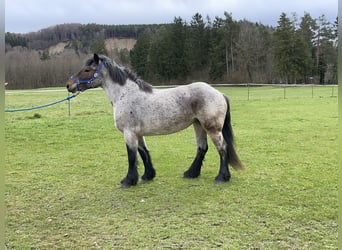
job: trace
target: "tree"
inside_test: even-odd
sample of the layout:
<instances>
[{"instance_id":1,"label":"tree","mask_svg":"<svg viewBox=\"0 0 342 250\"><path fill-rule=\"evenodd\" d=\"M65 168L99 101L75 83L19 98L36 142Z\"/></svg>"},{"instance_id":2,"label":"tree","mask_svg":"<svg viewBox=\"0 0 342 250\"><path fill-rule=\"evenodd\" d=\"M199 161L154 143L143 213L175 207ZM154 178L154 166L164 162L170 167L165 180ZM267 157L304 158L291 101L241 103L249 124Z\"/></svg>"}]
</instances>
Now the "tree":
<instances>
[{"instance_id":1,"label":"tree","mask_svg":"<svg viewBox=\"0 0 342 250\"><path fill-rule=\"evenodd\" d=\"M172 60L173 55L171 49L171 36L170 29L165 26L159 29L151 39L151 47L149 56L150 62L150 68L152 76L151 78L159 80L164 79L168 81L174 76L174 69L170 63Z\"/></svg>"},{"instance_id":2,"label":"tree","mask_svg":"<svg viewBox=\"0 0 342 250\"><path fill-rule=\"evenodd\" d=\"M174 79L176 79L180 77L184 78L189 71L188 68L186 61L185 47L186 43L186 34L187 30L186 23L179 17L175 18L173 24L169 25L171 32L170 31L171 46L170 48L172 55L170 59L170 64L172 65L173 69Z\"/></svg>"},{"instance_id":3,"label":"tree","mask_svg":"<svg viewBox=\"0 0 342 250\"><path fill-rule=\"evenodd\" d=\"M292 49L293 45L292 44L295 31L293 26L290 20L285 13L282 13L278 22L278 25L275 31L273 36L274 44L274 51L273 51L275 59L275 66L277 70L280 77L285 79L286 83L288 83L290 79L294 72L294 70L292 62L292 58L293 54Z\"/></svg>"},{"instance_id":4,"label":"tree","mask_svg":"<svg viewBox=\"0 0 342 250\"><path fill-rule=\"evenodd\" d=\"M252 23L246 20L244 20L239 23L239 30L240 28L239 36L236 47L237 53L235 63L235 67L238 72L239 79L236 79L241 81L258 82L269 82L272 78L272 58L270 55L272 54L271 33L270 29L260 24Z\"/></svg>"},{"instance_id":5,"label":"tree","mask_svg":"<svg viewBox=\"0 0 342 250\"><path fill-rule=\"evenodd\" d=\"M232 15L231 13L225 12L224 11L225 19L225 30L224 28L225 44L226 63L226 67L227 79L229 76L229 64L231 67L231 72L234 72L235 68L234 67L234 58L235 50L237 39L239 32L239 27L236 21L233 20Z\"/></svg>"},{"instance_id":6,"label":"tree","mask_svg":"<svg viewBox=\"0 0 342 250\"><path fill-rule=\"evenodd\" d=\"M94 52L99 54L108 55L108 52L105 46L104 40L100 39L102 40L97 40L93 41L90 45L90 52Z\"/></svg>"},{"instance_id":7,"label":"tree","mask_svg":"<svg viewBox=\"0 0 342 250\"><path fill-rule=\"evenodd\" d=\"M306 71L308 63L308 58L310 58L310 54L308 52L308 48L305 44L304 40L295 29L294 23L287 17L285 13L282 13L278 22L278 25L274 34L274 50L275 66L277 70L280 77L285 80L286 84L291 82L296 83L298 78L301 78Z\"/></svg>"},{"instance_id":8,"label":"tree","mask_svg":"<svg viewBox=\"0 0 342 250\"><path fill-rule=\"evenodd\" d=\"M321 15L317 20L317 27L316 34L314 40L315 51L316 57L315 63L316 68L316 72L319 77L320 84L324 84L328 67L334 68L336 64L337 59L336 44L334 41L336 38L333 25L327 21L325 16Z\"/></svg>"},{"instance_id":9,"label":"tree","mask_svg":"<svg viewBox=\"0 0 342 250\"><path fill-rule=\"evenodd\" d=\"M28 39L21 35L13 33L7 32L6 31L5 38L5 43L10 45L12 47L18 46L27 47L28 43Z\"/></svg>"},{"instance_id":10,"label":"tree","mask_svg":"<svg viewBox=\"0 0 342 250\"><path fill-rule=\"evenodd\" d=\"M298 78L304 82L308 82L312 71L312 63L311 52L307 45L307 44L304 39L300 34L300 30L295 32L294 41L294 46L295 46L293 50L294 54L293 55L293 61L295 73L295 83Z\"/></svg>"},{"instance_id":11,"label":"tree","mask_svg":"<svg viewBox=\"0 0 342 250\"><path fill-rule=\"evenodd\" d=\"M180 17L179 18L175 18L172 24L161 27L155 34L151 40L150 58L151 72L155 74L158 78L162 78L168 81L172 79L176 79L180 77L185 77L188 71L185 56L186 25Z\"/></svg>"},{"instance_id":12,"label":"tree","mask_svg":"<svg viewBox=\"0 0 342 250\"><path fill-rule=\"evenodd\" d=\"M224 21L222 18L216 17L213 23L213 25L211 29L210 52L209 78L213 80L221 79L226 69L226 53L225 55L226 48L226 44L224 38Z\"/></svg>"},{"instance_id":13,"label":"tree","mask_svg":"<svg viewBox=\"0 0 342 250\"><path fill-rule=\"evenodd\" d=\"M130 52L130 57L132 66L138 74L139 75L144 78L148 78L150 71L149 65L150 65L149 59L150 49L151 38L149 34L145 33L142 33L138 38L136 43L134 47Z\"/></svg>"},{"instance_id":14,"label":"tree","mask_svg":"<svg viewBox=\"0 0 342 250\"><path fill-rule=\"evenodd\" d=\"M239 34L239 24L233 20L231 13L225 12L224 11L225 19L217 17L215 19L211 31L210 52L210 56L211 60L209 68L209 77L214 80L222 78L225 72L227 81L235 70L235 61L237 42Z\"/></svg>"},{"instance_id":15,"label":"tree","mask_svg":"<svg viewBox=\"0 0 342 250\"><path fill-rule=\"evenodd\" d=\"M201 14L197 13L192 17L188 31L186 52L187 62L188 68L190 71L201 70L208 65L208 46L209 42L208 33L205 22L204 22Z\"/></svg>"},{"instance_id":16,"label":"tree","mask_svg":"<svg viewBox=\"0 0 342 250\"><path fill-rule=\"evenodd\" d=\"M306 53L308 53L305 58L306 59L303 66L303 71L302 71L304 79L305 82L309 82L309 77L310 77L314 75L314 53L313 38L314 40L315 31L317 28L316 20L312 18L310 14L309 13L305 13L303 17L301 19L300 27L298 31L298 35L302 38L304 44L303 45L305 48Z\"/></svg>"}]
</instances>

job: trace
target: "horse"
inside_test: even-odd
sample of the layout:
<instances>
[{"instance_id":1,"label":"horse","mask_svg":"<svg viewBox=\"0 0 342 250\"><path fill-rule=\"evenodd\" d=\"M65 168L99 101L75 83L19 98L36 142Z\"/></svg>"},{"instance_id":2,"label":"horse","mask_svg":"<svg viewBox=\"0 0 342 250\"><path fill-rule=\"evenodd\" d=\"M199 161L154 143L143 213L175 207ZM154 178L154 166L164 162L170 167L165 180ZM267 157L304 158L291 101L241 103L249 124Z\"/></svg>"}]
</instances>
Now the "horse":
<instances>
[{"instance_id":1,"label":"horse","mask_svg":"<svg viewBox=\"0 0 342 250\"><path fill-rule=\"evenodd\" d=\"M138 152L144 164L144 173L141 178L141 182L147 182L153 180L157 173L153 166L150 154L146 144L144 136L163 135L177 132L193 125L196 137L197 153L189 168L183 174L183 178L196 178L200 176L202 163L208 150L207 135L210 137L218 152L220 159L219 173L215 178L215 183L223 183L229 181L231 177L228 164L237 170L245 168L241 162L234 147L234 139L231 120L229 101L226 96L205 82L198 82L167 89L156 89L140 78L131 69L119 65L113 60L103 55L95 54L89 58L79 72L73 75L67 80L66 85L68 91L74 93L82 92L88 89L102 87L113 107L114 120L116 128L123 133L126 145L128 160L128 171L126 177L121 180L121 187L127 187L137 185L139 178L137 164L137 158Z\"/></svg>"}]
</instances>

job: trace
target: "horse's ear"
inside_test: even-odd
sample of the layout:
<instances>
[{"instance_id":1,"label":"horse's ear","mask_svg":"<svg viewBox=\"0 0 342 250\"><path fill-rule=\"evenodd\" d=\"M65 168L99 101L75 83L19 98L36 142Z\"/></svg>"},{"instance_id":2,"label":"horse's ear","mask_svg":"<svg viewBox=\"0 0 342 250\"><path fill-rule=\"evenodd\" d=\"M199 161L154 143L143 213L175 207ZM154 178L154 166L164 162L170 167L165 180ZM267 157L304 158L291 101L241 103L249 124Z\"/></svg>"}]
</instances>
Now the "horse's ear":
<instances>
[{"instance_id":1,"label":"horse's ear","mask_svg":"<svg viewBox=\"0 0 342 250\"><path fill-rule=\"evenodd\" d=\"M99 60L100 60L98 55L95 53L94 54L94 62L97 64L99 64Z\"/></svg>"}]
</instances>

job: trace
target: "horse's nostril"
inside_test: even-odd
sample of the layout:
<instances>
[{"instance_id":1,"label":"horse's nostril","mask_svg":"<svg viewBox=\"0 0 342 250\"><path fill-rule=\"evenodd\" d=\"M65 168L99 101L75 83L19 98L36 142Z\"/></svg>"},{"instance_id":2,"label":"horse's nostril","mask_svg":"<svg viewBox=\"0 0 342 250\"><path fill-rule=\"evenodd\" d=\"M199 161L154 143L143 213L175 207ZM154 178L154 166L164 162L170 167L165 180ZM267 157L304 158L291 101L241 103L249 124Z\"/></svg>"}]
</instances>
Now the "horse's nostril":
<instances>
[{"instance_id":1,"label":"horse's nostril","mask_svg":"<svg viewBox=\"0 0 342 250\"><path fill-rule=\"evenodd\" d=\"M69 84L68 85L67 83L66 88L69 89Z\"/></svg>"}]
</instances>

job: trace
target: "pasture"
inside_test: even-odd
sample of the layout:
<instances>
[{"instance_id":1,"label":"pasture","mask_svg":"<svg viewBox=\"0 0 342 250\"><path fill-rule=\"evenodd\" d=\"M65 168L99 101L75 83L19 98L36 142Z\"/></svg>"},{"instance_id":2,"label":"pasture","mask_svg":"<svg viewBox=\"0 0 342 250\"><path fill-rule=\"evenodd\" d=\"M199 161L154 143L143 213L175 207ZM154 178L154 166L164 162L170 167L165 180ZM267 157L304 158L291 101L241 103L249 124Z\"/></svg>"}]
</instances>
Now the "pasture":
<instances>
[{"instance_id":1,"label":"pasture","mask_svg":"<svg viewBox=\"0 0 342 250\"><path fill-rule=\"evenodd\" d=\"M247 170L237 172L232 170L231 182L219 185L213 183L218 170L219 159L211 141L199 179L182 179L183 173L190 165L196 152L193 128L189 128L176 134L146 138L157 173L156 178L152 182L125 189L120 188L120 181L127 173L127 159L123 136L114 127L111 106L102 90L88 91L71 100L71 114L69 118L67 102L51 107L39 110L6 114L5 135L6 142L5 191L6 224L5 241L6 249L337 249L337 97L330 97L331 89L317 88L312 99L311 88L288 88L286 100L282 98L282 90L268 87L250 88L251 100L247 101L246 88L218 88L230 97L233 130L235 134L237 151ZM37 91L6 91L6 108L24 107L42 104L63 98L67 95L66 91L47 92ZM139 158L141 175L143 166Z\"/></svg>"}]
</instances>

